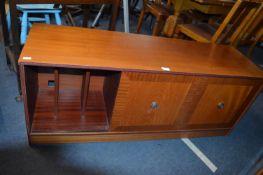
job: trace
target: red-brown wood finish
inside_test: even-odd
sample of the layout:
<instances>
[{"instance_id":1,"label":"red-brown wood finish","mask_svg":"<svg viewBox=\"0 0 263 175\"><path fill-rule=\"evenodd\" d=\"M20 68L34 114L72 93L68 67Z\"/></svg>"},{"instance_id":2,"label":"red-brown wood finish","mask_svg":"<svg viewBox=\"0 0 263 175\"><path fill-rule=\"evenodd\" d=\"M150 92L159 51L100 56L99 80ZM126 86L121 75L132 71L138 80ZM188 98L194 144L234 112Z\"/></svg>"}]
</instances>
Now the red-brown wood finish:
<instances>
[{"instance_id":1,"label":"red-brown wood finish","mask_svg":"<svg viewBox=\"0 0 263 175\"><path fill-rule=\"evenodd\" d=\"M111 130L150 130L162 128L163 129L169 129L173 128L174 123L178 116L178 113L190 87L192 77L184 76L180 76L160 74L140 73L126 72L122 74L119 87L112 118L111 123ZM157 105L156 107L153 105Z\"/></svg>"},{"instance_id":2,"label":"red-brown wood finish","mask_svg":"<svg viewBox=\"0 0 263 175\"><path fill-rule=\"evenodd\" d=\"M237 51L230 47L176 40L113 32L100 31L76 28L41 25L35 25L32 30L19 60L27 129L30 143L61 143L95 141L115 141L140 140L185 137L195 137L225 135L230 132L237 122L253 102L262 89L263 79L262 71ZM22 58L26 56L31 57L31 61ZM69 34L75 32L75 37Z\"/></svg>"},{"instance_id":3,"label":"red-brown wood finish","mask_svg":"<svg viewBox=\"0 0 263 175\"><path fill-rule=\"evenodd\" d=\"M231 128L241 115L242 111L246 110L247 102L251 101L261 87L262 80L255 80L224 77L225 78L196 76L174 75L138 73L130 73L123 73L121 78L111 123L111 129L115 131L138 131L175 130L201 130L226 128ZM158 103L159 107L153 110L150 106L152 102Z\"/></svg>"},{"instance_id":4,"label":"red-brown wood finish","mask_svg":"<svg viewBox=\"0 0 263 175\"><path fill-rule=\"evenodd\" d=\"M223 76L242 77L263 78L263 72L247 58L234 48L222 45L211 44L175 39L124 33L73 27L38 24L33 26L26 43L20 56L19 63L33 65L52 66L107 70L145 72L177 74L177 73L188 74L210 75ZM171 71L164 71L161 67L169 67ZM23 60L23 57L31 57L31 60Z\"/></svg>"}]
</instances>

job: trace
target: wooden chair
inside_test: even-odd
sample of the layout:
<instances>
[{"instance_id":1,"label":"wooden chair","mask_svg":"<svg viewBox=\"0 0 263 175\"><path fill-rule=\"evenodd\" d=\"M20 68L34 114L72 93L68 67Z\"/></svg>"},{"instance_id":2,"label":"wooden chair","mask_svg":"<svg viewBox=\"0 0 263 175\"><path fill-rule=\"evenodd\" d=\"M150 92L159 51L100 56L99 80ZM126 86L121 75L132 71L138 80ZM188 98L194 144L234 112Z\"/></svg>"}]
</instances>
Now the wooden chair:
<instances>
[{"instance_id":1,"label":"wooden chair","mask_svg":"<svg viewBox=\"0 0 263 175\"><path fill-rule=\"evenodd\" d=\"M247 55L249 57L251 57L253 52L255 48L257 43L263 41L263 6L262 4L260 8L250 20L251 25L245 30L243 32L245 36L243 37L241 42L248 43L250 44L250 46L248 50Z\"/></svg>"},{"instance_id":2,"label":"wooden chair","mask_svg":"<svg viewBox=\"0 0 263 175\"><path fill-rule=\"evenodd\" d=\"M144 0L143 7L140 14L139 20L137 26L136 33L139 33L143 20L144 14L146 13L150 13L154 16L156 17L156 22L155 22L152 34L156 36L161 34L162 28L165 22L169 15L170 4L170 0L167 2L166 6L163 6L162 1L160 0L155 0L152 2L147 1L149 0Z\"/></svg>"},{"instance_id":3,"label":"wooden chair","mask_svg":"<svg viewBox=\"0 0 263 175\"><path fill-rule=\"evenodd\" d=\"M256 18L256 17L260 12L262 8L262 1L252 0L237 0L236 2L223 21L217 29L213 30L213 28L207 24L202 23L196 24L183 24L178 26L176 30L176 34L183 34L197 41L201 42L212 43L229 44L236 47L244 35L246 30L250 27L253 22L252 18Z\"/></svg>"}]
</instances>

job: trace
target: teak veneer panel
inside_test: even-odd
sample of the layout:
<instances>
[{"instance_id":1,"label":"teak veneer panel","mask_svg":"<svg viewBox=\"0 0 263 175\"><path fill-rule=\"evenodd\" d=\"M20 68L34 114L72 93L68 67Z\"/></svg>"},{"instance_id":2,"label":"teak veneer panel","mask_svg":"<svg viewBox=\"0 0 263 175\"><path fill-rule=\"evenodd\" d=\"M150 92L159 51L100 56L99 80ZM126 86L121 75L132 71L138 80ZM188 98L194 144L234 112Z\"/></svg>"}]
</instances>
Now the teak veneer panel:
<instances>
[{"instance_id":1,"label":"teak veneer panel","mask_svg":"<svg viewBox=\"0 0 263 175\"><path fill-rule=\"evenodd\" d=\"M170 130L198 130L232 128L236 121L240 118L243 111L245 111L248 104L261 88L262 80L253 80L241 78L218 77L214 77L178 75L156 74L142 73L124 72L121 77L118 91L115 102L115 106L112 117L110 127L112 131L147 131ZM153 110L149 107L153 101L159 103L159 108ZM221 110L218 106L221 103L223 106Z\"/></svg>"},{"instance_id":2,"label":"teak veneer panel","mask_svg":"<svg viewBox=\"0 0 263 175\"><path fill-rule=\"evenodd\" d=\"M200 43L175 39L147 36L135 34L130 34L82 28L51 25L39 24L33 26L30 32L26 43L20 56L19 63L34 65L65 67L87 68L109 70L155 72L164 72L161 67L170 67L170 73L199 74L206 74L226 76L257 77L263 78L263 73L249 60L234 48L220 45ZM23 57L31 57L31 60L23 60Z\"/></svg>"},{"instance_id":3,"label":"teak veneer panel","mask_svg":"<svg viewBox=\"0 0 263 175\"><path fill-rule=\"evenodd\" d=\"M236 121L241 117L243 112L246 111L249 102L253 100L253 99L261 88L262 80L253 80L237 78L229 78L207 77L196 77L193 82L192 86L196 86L196 89L191 87L188 93L188 95L185 99L182 110L179 113L181 118L175 122L176 128L185 129L203 129L228 128L232 128ZM219 104L223 104L223 108L220 108Z\"/></svg>"},{"instance_id":4,"label":"teak veneer panel","mask_svg":"<svg viewBox=\"0 0 263 175\"><path fill-rule=\"evenodd\" d=\"M177 115L185 98L186 97L191 84L191 76L178 76L162 74L136 73L128 72L124 72L121 76L120 82L120 86L119 86L112 118L111 123L111 130L147 130L158 129L162 128L167 130L173 128L174 123L178 115ZM152 109L150 105L154 102L158 104L157 109Z\"/></svg>"}]
</instances>

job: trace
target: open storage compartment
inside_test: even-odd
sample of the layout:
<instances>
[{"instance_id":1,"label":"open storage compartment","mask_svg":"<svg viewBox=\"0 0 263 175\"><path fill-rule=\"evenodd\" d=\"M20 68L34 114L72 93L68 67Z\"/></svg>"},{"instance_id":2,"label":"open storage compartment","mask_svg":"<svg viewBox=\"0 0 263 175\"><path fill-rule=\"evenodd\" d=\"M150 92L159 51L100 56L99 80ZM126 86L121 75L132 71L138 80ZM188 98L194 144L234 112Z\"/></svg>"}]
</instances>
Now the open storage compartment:
<instances>
[{"instance_id":1,"label":"open storage compartment","mask_svg":"<svg viewBox=\"0 0 263 175\"><path fill-rule=\"evenodd\" d=\"M44 132L70 132L101 131L107 131L109 127L109 122L113 108L121 72L113 71L107 71L66 68L39 67L31 66L25 66L25 74L28 111L31 128L31 133Z\"/></svg>"}]
</instances>

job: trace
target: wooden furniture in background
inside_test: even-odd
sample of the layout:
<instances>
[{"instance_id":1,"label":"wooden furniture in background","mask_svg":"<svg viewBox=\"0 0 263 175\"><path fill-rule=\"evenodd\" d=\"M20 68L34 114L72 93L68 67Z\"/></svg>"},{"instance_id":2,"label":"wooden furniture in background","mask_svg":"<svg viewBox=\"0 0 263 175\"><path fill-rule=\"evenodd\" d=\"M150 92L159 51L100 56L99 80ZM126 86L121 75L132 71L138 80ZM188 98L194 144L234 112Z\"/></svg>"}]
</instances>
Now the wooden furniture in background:
<instances>
[{"instance_id":1,"label":"wooden furniture in background","mask_svg":"<svg viewBox=\"0 0 263 175\"><path fill-rule=\"evenodd\" d=\"M233 4L234 4L236 0L192 0L193 2L198 3L204 5L218 5L222 7L222 6L226 6L230 7L228 6L233 6Z\"/></svg>"},{"instance_id":2,"label":"wooden furniture in background","mask_svg":"<svg viewBox=\"0 0 263 175\"><path fill-rule=\"evenodd\" d=\"M230 132L236 123L249 107L263 87L263 72L248 59L232 47L226 46L189 41L115 32L95 30L72 27L39 24L33 26L19 59L21 80L24 103L27 130L30 143L55 143L97 141L136 140L170 138L225 135Z\"/></svg>"},{"instance_id":3,"label":"wooden furniture in background","mask_svg":"<svg viewBox=\"0 0 263 175\"><path fill-rule=\"evenodd\" d=\"M156 19L155 22L153 29L152 35L154 35L156 36L161 34L162 28L166 20L169 15L170 5L170 0L167 2L166 6L163 5L161 0L154 0L153 2L147 1L149 0L144 0L143 5L138 22L136 30L136 33L139 33L140 31L143 20L145 13L149 13L154 16L155 16Z\"/></svg>"},{"instance_id":4,"label":"wooden furniture in background","mask_svg":"<svg viewBox=\"0 0 263 175\"><path fill-rule=\"evenodd\" d=\"M178 23L178 20L183 11L195 10L200 12L206 15L226 15L234 4L234 0L171 0L171 1L174 6L174 13L170 18L165 25L166 27L164 28L163 35L167 37L173 37L175 29Z\"/></svg>"},{"instance_id":5,"label":"wooden furniture in background","mask_svg":"<svg viewBox=\"0 0 263 175\"><path fill-rule=\"evenodd\" d=\"M263 173L263 168L260 168L257 173L256 175L262 175Z\"/></svg>"},{"instance_id":6,"label":"wooden furniture in background","mask_svg":"<svg viewBox=\"0 0 263 175\"><path fill-rule=\"evenodd\" d=\"M262 42L263 38L263 6L262 4L260 8L255 15L251 18L249 20L249 24L251 25L247 25L250 27L245 28L247 29L243 31L243 35L245 35L241 38L242 40L240 41L246 43L250 44L249 48L247 52L247 56L250 57L252 57L252 54L254 50L256 45L258 42Z\"/></svg>"},{"instance_id":7,"label":"wooden furniture in background","mask_svg":"<svg viewBox=\"0 0 263 175\"><path fill-rule=\"evenodd\" d=\"M3 36L5 46L6 45L10 44L9 43L9 37L7 25L6 16L6 12L5 1L3 0L0 3L0 10L1 24Z\"/></svg>"},{"instance_id":8,"label":"wooden furniture in background","mask_svg":"<svg viewBox=\"0 0 263 175\"><path fill-rule=\"evenodd\" d=\"M55 20L55 24L60 25L62 24L61 17L61 7L55 7L55 4L38 4L40 5L32 4L27 4L23 5L17 5L17 9L21 14L21 16L19 17L21 25L20 42L22 44L24 44L26 40L28 32L32 23L36 22L40 22L48 24L52 23L50 17L53 16ZM10 29L10 13L8 13L8 23Z\"/></svg>"},{"instance_id":9,"label":"wooden furniture in background","mask_svg":"<svg viewBox=\"0 0 263 175\"><path fill-rule=\"evenodd\" d=\"M111 19L109 25L109 29L111 30L115 30L115 26L117 18L120 1L121 0L10 0L9 3L10 7L11 19L11 25L12 35L14 46L14 52L18 59L18 56L21 50L20 48L19 33L18 18L17 20L18 14L16 7L17 4L112 4L112 14Z\"/></svg>"},{"instance_id":10,"label":"wooden furniture in background","mask_svg":"<svg viewBox=\"0 0 263 175\"><path fill-rule=\"evenodd\" d=\"M10 66L10 69L15 71L16 73L17 71L17 60L11 49L9 38L8 26L7 22L7 18L6 13L8 9L8 6L6 1L2 0L1 2L0 0L0 11L1 23L3 38L5 49L6 54L6 58L7 64L11 65Z\"/></svg>"},{"instance_id":11,"label":"wooden furniture in background","mask_svg":"<svg viewBox=\"0 0 263 175\"><path fill-rule=\"evenodd\" d=\"M213 34L211 28L208 24L185 24L179 25L177 30L177 34L181 33L195 40L200 42L213 43L226 43L236 47L244 34L245 34L243 31L250 27L251 22L250 19L260 11L261 11L262 3L241 0L237 0L235 4L232 8L219 27Z\"/></svg>"}]
</instances>

